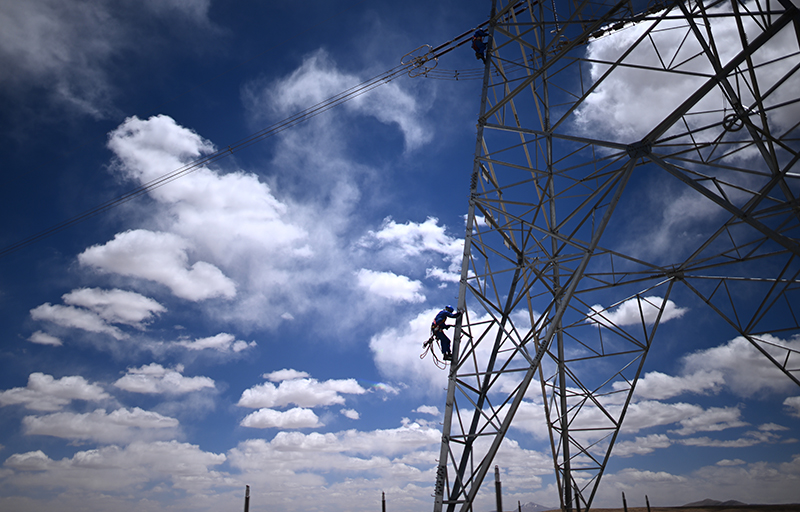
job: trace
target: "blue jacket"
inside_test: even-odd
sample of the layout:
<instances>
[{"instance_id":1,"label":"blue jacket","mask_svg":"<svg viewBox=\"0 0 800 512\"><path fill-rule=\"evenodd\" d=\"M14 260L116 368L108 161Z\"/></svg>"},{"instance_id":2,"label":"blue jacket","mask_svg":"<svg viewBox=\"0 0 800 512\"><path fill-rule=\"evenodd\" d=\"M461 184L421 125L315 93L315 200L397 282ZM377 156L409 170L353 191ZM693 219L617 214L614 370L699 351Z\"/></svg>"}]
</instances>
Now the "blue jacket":
<instances>
[{"instance_id":1,"label":"blue jacket","mask_svg":"<svg viewBox=\"0 0 800 512\"><path fill-rule=\"evenodd\" d=\"M478 52L482 52L486 49L486 44L481 39L489 35L482 29L478 29L472 36L472 49Z\"/></svg>"},{"instance_id":2,"label":"blue jacket","mask_svg":"<svg viewBox=\"0 0 800 512\"><path fill-rule=\"evenodd\" d=\"M457 313L451 313L444 309L443 308L436 316L432 324L431 328L434 329L439 328L437 329L442 329L445 327L446 319L449 318L456 318L460 315Z\"/></svg>"}]
</instances>

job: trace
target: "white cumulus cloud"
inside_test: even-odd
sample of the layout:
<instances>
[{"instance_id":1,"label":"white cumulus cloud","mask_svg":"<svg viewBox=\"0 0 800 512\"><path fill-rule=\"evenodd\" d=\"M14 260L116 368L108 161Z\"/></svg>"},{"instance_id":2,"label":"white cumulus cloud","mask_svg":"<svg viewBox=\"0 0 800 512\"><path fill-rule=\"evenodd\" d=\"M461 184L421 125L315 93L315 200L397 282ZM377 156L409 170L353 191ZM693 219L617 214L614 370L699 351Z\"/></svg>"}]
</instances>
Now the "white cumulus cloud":
<instances>
[{"instance_id":1,"label":"white cumulus cloud","mask_svg":"<svg viewBox=\"0 0 800 512\"><path fill-rule=\"evenodd\" d=\"M293 369L282 369L263 375L263 379L264 378L273 382L279 382L285 380L289 380L307 378L310 376L307 372L298 371Z\"/></svg>"},{"instance_id":2,"label":"white cumulus cloud","mask_svg":"<svg viewBox=\"0 0 800 512\"><path fill-rule=\"evenodd\" d=\"M289 429L312 428L324 426L319 420L316 414L310 409L296 407L285 411L279 411L267 408L263 408L249 414L241 421L240 425L253 428L274 428Z\"/></svg>"},{"instance_id":3,"label":"white cumulus cloud","mask_svg":"<svg viewBox=\"0 0 800 512\"><path fill-rule=\"evenodd\" d=\"M655 434L642 437L636 437L635 440L616 443L613 450L613 455L619 457L629 457L635 455L641 455L651 453L657 449L667 448L672 445L671 440L665 434Z\"/></svg>"},{"instance_id":4,"label":"white cumulus cloud","mask_svg":"<svg viewBox=\"0 0 800 512\"><path fill-rule=\"evenodd\" d=\"M143 486L149 483L169 482L172 487L186 491L190 494L205 496L210 488L221 483L231 484L225 475L209 469L226 461L226 455L202 451L198 446L174 441L137 441L121 446L115 444L78 452L70 458L51 459L41 450L10 455L3 466L13 473L5 475L11 485L20 488L69 488L77 492L78 499L62 496L59 501L72 500L71 509L81 509L80 500L98 493L125 494L140 493Z\"/></svg>"},{"instance_id":5,"label":"white cumulus cloud","mask_svg":"<svg viewBox=\"0 0 800 512\"><path fill-rule=\"evenodd\" d=\"M640 324L653 325L662 309L660 322L664 322L681 317L687 312L688 308L680 308L671 300L664 301L663 297L654 296L630 298L612 309L607 310L601 305L593 305L589 314L589 321L596 323L608 328Z\"/></svg>"},{"instance_id":6,"label":"white cumulus cloud","mask_svg":"<svg viewBox=\"0 0 800 512\"><path fill-rule=\"evenodd\" d=\"M800 396L795 396L786 398L783 403L785 409L789 415L795 417L800 418Z\"/></svg>"},{"instance_id":7,"label":"white cumulus cloud","mask_svg":"<svg viewBox=\"0 0 800 512\"><path fill-rule=\"evenodd\" d=\"M406 302L417 303L425 301L425 296L419 292L423 285L418 281L412 280L406 276L397 275L392 272L377 272L366 269L360 269L357 274L358 285L367 290L372 294L397 302Z\"/></svg>"},{"instance_id":8,"label":"white cumulus cloud","mask_svg":"<svg viewBox=\"0 0 800 512\"><path fill-rule=\"evenodd\" d=\"M136 407L132 409L118 409L108 413L103 409L98 409L90 413L81 414L69 412L58 412L43 416L26 416L23 420L24 433L28 435L44 435L79 441L92 441L104 443L127 443L137 439L172 438L177 434L175 430L179 424L177 420L152 411L146 411Z\"/></svg>"},{"instance_id":9,"label":"white cumulus cloud","mask_svg":"<svg viewBox=\"0 0 800 512\"><path fill-rule=\"evenodd\" d=\"M238 353L250 347L256 347L256 341L246 342L242 340L237 340L234 335L227 333L220 333L214 336L203 338L199 338L193 341L185 340L178 340L175 344L186 348L190 350L198 351L205 350L215 350L219 352L231 352Z\"/></svg>"},{"instance_id":10,"label":"white cumulus cloud","mask_svg":"<svg viewBox=\"0 0 800 512\"><path fill-rule=\"evenodd\" d=\"M28 409L40 411L55 411L59 410L74 400L95 401L110 399L110 395L99 385L90 383L81 376L67 376L57 379L50 375L36 372L29 375L27 387L23 388L14 388L0 392L0 405L4 406L18 404L22 404Z\"/></svg>"},{"instance_id":11,"label":"white cumulus cloud","mask_svg":"<svg viewBox=\"0 0 800 512\"><path fill-rule=\"evenodd\" d=\"M46 345L59 346L64 345L60 338L49 334L42 331L36 331L27 339L33 343Z\"/></svg>"},{"instance_id":12,"label":"white cumulus cloud","mask_svg":"<svg viewBox=\"0 0 800 512\"><path fill-rule=\"evenodd\" d=\"M182 375L183 368L179 365L174 369L167 369L156 363L152 363L138 368L129 368L126 374L115 382L114 386L127 391L148 394L182 394L209 388L215 389L215 383L213 379L206 377L186 377Z\"/></svg>"},{"instance_id":13,"label":"white cumulus cloud","mask_svg":"<svg viewBox=\"0 0 800 512\"><path fill-rule=\"evenodd\" d=\"M103 245L92 246L78 256L79 263L105 272L149 280L162 284L170 289L175 296L192 301L199 301L216 297L233 298L236 293L236 285L215 266L206 262L198 261L190 265L188 251L191 245L189 241L174 234L137 229L115 235L114 239Z\"/></svg>"},{"instance_id":14,"label":"white cumulus cloud","mask_svg":"<svg viewBox=\"0 0 800 512\"><path fill-rule=\"evenodd\" d=\"M45 303L35 308L30 311L31 318L37 321L47 321L63 327L74 328L96 333L105 334L109 335L118 340L125 339L128 335L115 326L109 324L97 314L82 308L55 304Z\"/></svg>"},{"instance_id":15,"label":"white cumulus cloud","mask_svg":"<svg viewBox=\"0 0 800 512\"><path fill-rule=\"evenodd\" d=\"M83 307L97 313L101 318L110 323L119 323L133 326L139 328L143 328L143 324L152 319L153 315L165 312L166 308L155 300L133 292L118 289L106 290L95 288L80 288L62 296L64 303L73 306Z\"/></svg>"},{"instance_id":16,"label":"white cumulus cloud","mask_svg":"<svg viewBox=\"0 0 800 512\"><path fill-rule=\"evenodd\" d=\"M315 379L303 378L282 381L278 387L269 382L257 385L244 391L238 403L239 406L251 408L264 408L279 407L294 404L300 407L314 407L336 405L343 405L345 401L344 394L363 394L367 391L357 383L355 379L328 380L320 382Z\"/></svg>"},{"instance_id":17,"label":"white cumulus cloud","mask_svg":"<svg viewBox=\"0 0 800 512\"><path fill-rule=\"evenodd\" d=\"M709 372L719 372L724 376L725 388L740 396L747 397L764 393L784 393L795 388L795 384L745 338L740 336L723 345L691 353L683 358L684 371L689 374L702 371ZM800 337L796 336L789 340L784 340L768 334L757 336L763 342L759 344L779 362L786 356L786 349L800 351Z\"/></svg>"},{"instance_id":18,"label":"white cumulus cloud","mask_svg":"<svg viewBox=\"0 0 800 512\"><path fill-rule=\"evenodd\" d=\"M662 400L688 393L705 394L719 391L725 382L722 372L718 371L707 371L701 370L689 375L679 376L672 376L656 371L647 373L639 379L636 385L635 399L649 399ZM616 390L628 389L629 383L615 382L612 387Z\"/></svg>"},{"instance_id":19,"label":"white cumulus cloud","mask_svg":"<svg viewBox=\"0 0 800 512\"><path fill-rule=\"evenodd\" d=\"M341 408L340 413L346 417L353 420L358 420L360 417L360 415L356 410L352 409L342 409Z\"/></svg>"}]
</instances>

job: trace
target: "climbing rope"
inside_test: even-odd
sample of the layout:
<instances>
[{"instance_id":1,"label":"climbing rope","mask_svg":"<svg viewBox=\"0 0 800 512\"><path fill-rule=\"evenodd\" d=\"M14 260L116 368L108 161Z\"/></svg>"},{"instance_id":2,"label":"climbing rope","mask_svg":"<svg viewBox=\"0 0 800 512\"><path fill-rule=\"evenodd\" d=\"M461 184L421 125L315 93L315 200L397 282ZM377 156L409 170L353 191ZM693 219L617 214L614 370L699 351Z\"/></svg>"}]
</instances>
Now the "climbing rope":
<instances>
[{"instance_id":1,"label":"climbing rope","mask_svg":"<svg viewBox=\"0 0 800 512\"><path fill-rule=\"evenodd\" d=\"M442 370L446 369L447 365L447 362L438 358L436 352L433 348L434 344L434 341L436 341L436 345L441 352L441 346L438 340L433 333L432 333L429 339L423 343L423 351L420 355L420 359L424 359L430 351L433 360L436 367Z\"/></svg>"}]
</instances>

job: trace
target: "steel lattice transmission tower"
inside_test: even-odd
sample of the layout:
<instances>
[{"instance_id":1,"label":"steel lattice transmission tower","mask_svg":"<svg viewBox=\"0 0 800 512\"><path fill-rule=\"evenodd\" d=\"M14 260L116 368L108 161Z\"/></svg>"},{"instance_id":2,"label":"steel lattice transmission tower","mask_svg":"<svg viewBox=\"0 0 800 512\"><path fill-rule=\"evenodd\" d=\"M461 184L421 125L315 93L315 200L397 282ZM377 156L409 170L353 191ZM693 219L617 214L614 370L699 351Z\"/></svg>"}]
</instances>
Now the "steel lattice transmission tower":
<instances>
[{"instance_id":1,"label":"steel lattice transmission tower","mask_svg":"<svg viewBox=\"0 0 800 512\"><path fill-rule=\"evenodd\" d=\"M471 510L509 428L523 421L547 421L562 510L590 509L650 348L678 314L678 303L692 302L732 335L745 340L795 383L800 384L800 356L787 341L800 334L800 44L800 14L789 0L705 1L537 1L493 0L489 28L492 38L484 79L458 306L468 312L457 321L433 511ZM701 336L708 326L682 325L687 338ZM536 410L544 420L526 420Z\"/></svg>"}]
</instances>

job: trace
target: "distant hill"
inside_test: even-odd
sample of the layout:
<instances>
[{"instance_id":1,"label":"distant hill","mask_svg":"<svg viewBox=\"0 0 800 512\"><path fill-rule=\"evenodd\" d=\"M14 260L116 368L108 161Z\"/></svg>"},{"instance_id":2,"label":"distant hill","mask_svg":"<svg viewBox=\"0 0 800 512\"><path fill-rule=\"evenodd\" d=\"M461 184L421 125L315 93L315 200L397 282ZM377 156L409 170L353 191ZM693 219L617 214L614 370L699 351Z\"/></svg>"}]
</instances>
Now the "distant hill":
<instances>
[{"instance_id":1,"label":"distant hill","mask_svg":"<svg viewBox=\"0 0 800 512\"><path fill-rule=\"evenodd\" d=\"M711 507L740 506L746 506L747 504L734 500L731 500L723 502L717 500L709 499L704 499L704 500L687 504L681 507Z\"/></svg>"},{"instance_id":2,"label":"distant hill","mask_svg":"<svg viewBox=\"0 0 800 512\"><path fill-rule=\"evenodd\" d=\"M553 510L559 507L546 507L533 502L529 502L521 505L521 512L541 512ZM506 512L519 512L520 508L515 503L512 507L510 504L504 503L503 506Z\"/></svg>"}]
</instances>

